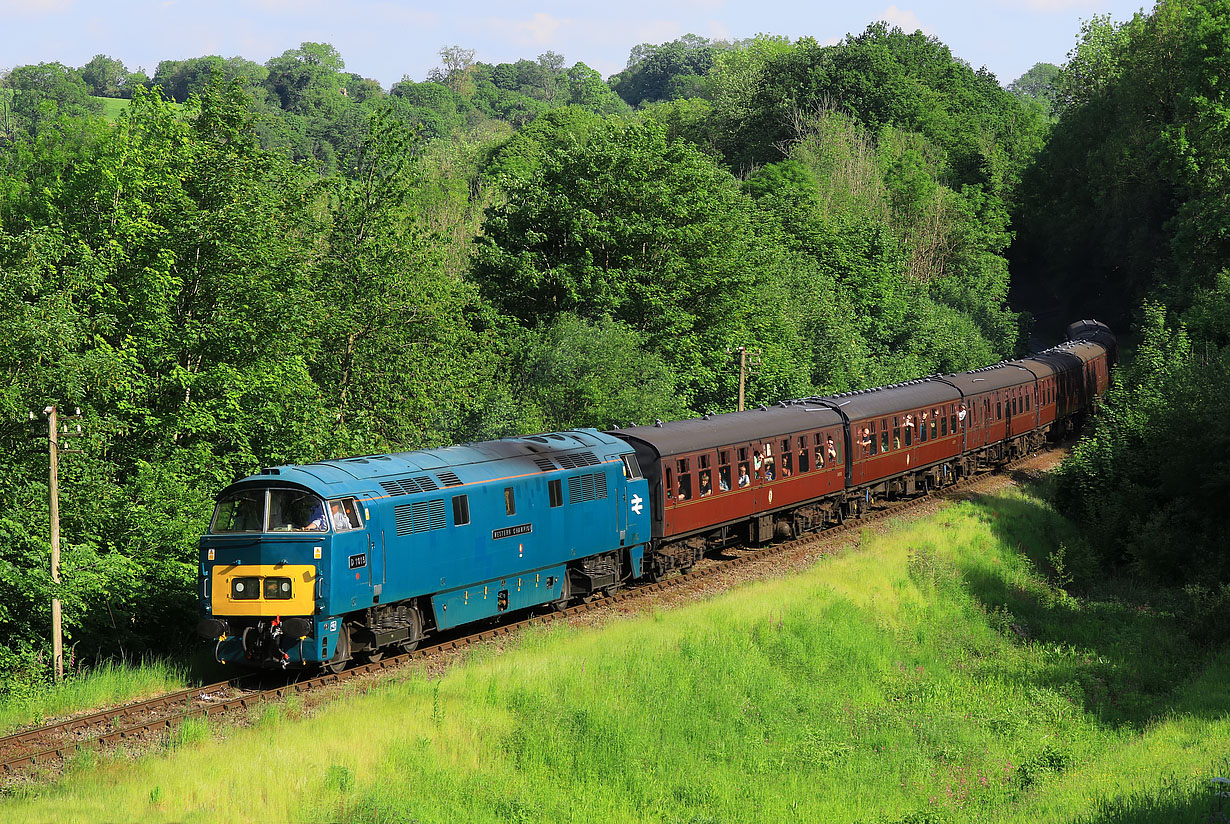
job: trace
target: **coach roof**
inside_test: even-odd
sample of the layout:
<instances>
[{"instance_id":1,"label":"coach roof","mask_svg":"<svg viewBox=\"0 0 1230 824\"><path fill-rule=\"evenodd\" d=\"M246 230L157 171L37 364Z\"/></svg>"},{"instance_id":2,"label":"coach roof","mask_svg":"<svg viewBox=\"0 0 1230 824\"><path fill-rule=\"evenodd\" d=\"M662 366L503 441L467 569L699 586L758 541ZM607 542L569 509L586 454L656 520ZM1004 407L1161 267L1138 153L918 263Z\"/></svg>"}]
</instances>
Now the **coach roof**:
<instances>
[{"instance_id":1,"label":"coach roof","mask_svg":"<svg viewBox=\"0 0 1230 824\"><path fill-rule=\"evenodd\" d=\"M620 438L639 440L653 447L660 456L683 454L723 446L769 440L784 434L830 426L839 425L842 419L838 412L809 398L738 412L719 414L617 430L611 433Z\"/></svg>"}]
</instances>

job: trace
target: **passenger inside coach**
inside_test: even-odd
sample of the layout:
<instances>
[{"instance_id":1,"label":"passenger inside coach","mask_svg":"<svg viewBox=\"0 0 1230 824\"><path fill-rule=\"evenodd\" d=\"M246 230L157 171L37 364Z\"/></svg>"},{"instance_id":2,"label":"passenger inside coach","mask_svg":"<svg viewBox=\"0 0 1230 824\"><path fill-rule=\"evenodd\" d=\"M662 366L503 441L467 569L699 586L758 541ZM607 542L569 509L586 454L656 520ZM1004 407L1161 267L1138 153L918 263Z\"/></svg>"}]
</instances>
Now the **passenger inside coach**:
<instances>
[{"instance_id":1,"label":"passenger inside coach","mask_svg":"<svg viewBox=\"0 0 1230 824\"><path fill-rule=\"evenodd\" d=\"M699 496L703 498L712 494L711 480L709 471L702 471L700 477L699 492Z\"/></svg>"},{"instance_id":2,"label":"passenger inside coach","mask_svg":"<svg viewBox=\"0 0 1230 824\"><path fill-rule=\"evenodd\" d=\"M739 487L744 487L749 485L751 481L748 471L748 464L744 462L739 464L739 479L738 481Z\"/></svg>"}]
</instances>

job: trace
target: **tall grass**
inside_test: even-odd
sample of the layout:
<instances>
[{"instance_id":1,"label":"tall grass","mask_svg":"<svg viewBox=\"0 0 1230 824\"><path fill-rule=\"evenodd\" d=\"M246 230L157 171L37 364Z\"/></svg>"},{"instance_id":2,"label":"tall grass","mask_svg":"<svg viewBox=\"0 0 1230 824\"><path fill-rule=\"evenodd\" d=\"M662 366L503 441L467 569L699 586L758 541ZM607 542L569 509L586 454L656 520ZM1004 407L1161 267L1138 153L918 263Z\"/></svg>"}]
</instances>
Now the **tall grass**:
<instances>
[{"instance_id":1,"label":"tall grass","mask_svg":"<svg viewBox=\"0 0 1230 824\"><path fill-rule=\"evenodd\" d=\"M53 719L100 707L112 706L187 687L188 668L185 664L156 659L134 663L102 662L95 666L68 672L64 681L57 685L49 683L49 675L44 672L32 677L11 677L5 680L0 696L0 736L21 727L41 724Z\"/></svg>"},{"instance_id":2,"label":"tall grass","mask_svg":"<svg viewBox=\"0 0 1230 824\"><path fill-rule=\"evenodd\" d=\"M1092 822L1203 821L1209 810L1208 777L1227 768L1230 655L1184 644L1165 612L1120 598L1075 597L1049 584L1040 573L1060 542L1076 540L1048 508L1027 496L1013 495L958 504L925 521L862 536L860 552L821 561L806 574L759 583L684 608L617 621L601 630L564 626L525 634L506 652L480 650L439 679L415 673L301 718L298 706L262 711L251 726L219 738L209 727L179 732L173 747L138 761L85 758L57 786L28 789L0 804L0 819L32 821L149 820L205 821L638 822Z\"/></svg>"}]
</instances>

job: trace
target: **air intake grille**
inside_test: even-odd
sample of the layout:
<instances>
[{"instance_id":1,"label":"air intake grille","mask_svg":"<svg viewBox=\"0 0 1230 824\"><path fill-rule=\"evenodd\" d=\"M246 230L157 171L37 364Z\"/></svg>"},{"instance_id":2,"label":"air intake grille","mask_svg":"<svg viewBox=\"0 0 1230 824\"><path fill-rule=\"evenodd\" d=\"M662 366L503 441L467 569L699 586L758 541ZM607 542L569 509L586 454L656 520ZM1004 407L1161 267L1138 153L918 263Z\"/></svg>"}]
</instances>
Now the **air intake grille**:
<instances>
[{"instance_id":1,"label":"air intake grille","mask_svg":"<svg viewBox=\"0 0 1230 824\"><path fill-rule=\"evenodd\" d=\"M594 453L589 451L585 451L568 455L561 455L556 457L562 467L566 469L597 465L599 462Z\"/></svg>"},{"instance_id":2,"label":"air intake grille","mask_svg":"<svg viewBox=\"0 0 1230 824\"><path fill-rule=\"evenodd\" d=\"M556 468L555 465L550 458L541 457L533 459L542 472L547 472L552 471Z\"/></svg>"},{"instance_id":3,"label":"air intake grille","mask_svg":"<svg viewBox=\"0 0 1230 824\"><path fill-rule=\"evenodd\" d=\"M429 476L419 476L414 479L423 491L437 491L439 488L435 481Z\"/></svg>"},{"instance_id":4,"label":"air intake grille","mask_svg":"<svg viewBox=\"0 0 1230 824\"><path fill-rule=\"evenodd\" d=\"M396 532L399 536L440 529L446 526L445 506L442 498L428 501L422 501L399 505L394 508Z\"/></svg>"},{"instance_id":5,"label":"air intake grille","mask_svg":"<svg viewBox=\"0 0 1230 824\"><path fill-rule=\"evenodd\" d=\"M607 497L607 486L606 475L602 473L593 473L578 476L569 479L569 496L571 504L604 499Z\"/></svg>"},{"instance_id":6,"label":"air intake grille","mask_svg":"<svg viewBox=\"0 0 1230 824\"><path fill-rule=\"evenodd\" d=\"M443 471L438 473L438 476L446 487L454 487L463 485L460 479L451 471Z\"/></svg>"},{"instance_id":7,"label":"air intake grille","mask_svg":"<svg viewBox=\"0 0 1230 824\"><path fill-rule=\"evenodd\" d=\"M419 493L423 490L416 484L414 480L408 478L398 481L386 481L380 482L380 486L391 496L396 496Z\"/></svg>"}]
</instances>

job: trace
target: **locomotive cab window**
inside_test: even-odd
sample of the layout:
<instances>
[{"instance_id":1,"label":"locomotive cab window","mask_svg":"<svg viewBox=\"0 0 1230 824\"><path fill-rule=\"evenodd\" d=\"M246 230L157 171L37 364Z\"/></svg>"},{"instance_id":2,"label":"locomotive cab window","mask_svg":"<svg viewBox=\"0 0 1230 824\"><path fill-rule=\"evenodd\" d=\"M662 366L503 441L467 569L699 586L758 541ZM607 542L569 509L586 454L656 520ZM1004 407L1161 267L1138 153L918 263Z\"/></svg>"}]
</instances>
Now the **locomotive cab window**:
<instances>
[{"instance_id":1,"label":"locomotive cab window","mask_svg":"<svg viewBox=\"0 0 1230 824\"><path fill-rule=\"evenodd\" d=\"M273 489L269 494L268 528L269 532L294 531L325 532L329 530L329 518L326 513L323 501L314 494L291 489Z\"/></svg>"},{"instance_id":2,"label":"locomotive cab window","mask_svg":"<svg viewBox=\"0 0 1230 824\"><path fill-rule=\"evenodd\" d=\"M643 477L635 454L626 454L621 457L626 479L639 479Z\"/></svg>"},{"instance_id":3,"label":"locomotive cab window","mask_svg":"<svg viewBox=\"0 0 1230 824\"><path fill-rule=\"evenodd\" d=\"M361 528L363 524L357 500L352 498L337 500L328 501L329 513L329 520L335 532L342 532Z\"/></svg>"},{"instance_id":4,"label":"locomotive cab window","mask_svg":"<svg viewBox=\"0 0 1230 824\"><path fill-rule=\"evenodd\" d=\"M216 507L210 531L217 534L252 532L262 532L264 528L266 490L258 491L244 491L232 493L220 499Z\"/></svg>"}]
</instances>

